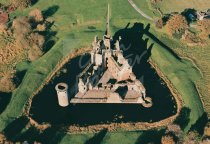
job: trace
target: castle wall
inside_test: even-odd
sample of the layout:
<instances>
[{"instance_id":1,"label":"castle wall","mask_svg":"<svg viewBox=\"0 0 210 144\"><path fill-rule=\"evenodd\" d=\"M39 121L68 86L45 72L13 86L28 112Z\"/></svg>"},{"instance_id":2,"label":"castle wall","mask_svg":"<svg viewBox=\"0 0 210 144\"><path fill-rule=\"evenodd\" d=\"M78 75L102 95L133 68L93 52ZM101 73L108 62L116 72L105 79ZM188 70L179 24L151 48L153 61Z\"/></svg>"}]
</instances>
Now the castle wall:
<instances>
[{"instance_id":1,"label":"castle wall","mask_svg":"<svg viewBox=\"0 0 210 144\"><path fill-rule=\"evenodd\" d=\"M120 68L112 57L108 57L107 64L108 69L114 78L118 80L119 76L118 73L119 75L120 69Z\"/></svg>"}]
</instances>

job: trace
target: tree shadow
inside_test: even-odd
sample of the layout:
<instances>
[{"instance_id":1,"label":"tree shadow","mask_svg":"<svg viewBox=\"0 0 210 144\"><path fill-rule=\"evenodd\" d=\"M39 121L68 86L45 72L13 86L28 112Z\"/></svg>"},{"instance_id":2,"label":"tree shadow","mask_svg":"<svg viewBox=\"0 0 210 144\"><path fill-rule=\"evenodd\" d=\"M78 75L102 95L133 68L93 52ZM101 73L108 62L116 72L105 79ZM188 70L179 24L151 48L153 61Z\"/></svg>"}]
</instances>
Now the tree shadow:
<instances>
[{"instance_id":1,"label":"tree shadow","mask_svg":"<svg viewBox=\"0 0 210 144\"><path fill-rule=\"evenodd\" d=\"M184 10L181 14L186 17L186 18L189 24L191 21L193 20L191 19L190 18L190 14L194 16L195 16L197 11L193 8L188 8Z\"/></svg>"},{"instance_id":2,"label":"tree shadow","mask_svg":"<svg viewBox=\"0 0 210 144\"><path fill-rule=\"evenodd\" d=\"M38 139L39 135L39 130L38 130L34 127L30 127L27 131L20 135L16 140L17 141L22 142L27 141L29 143L34 143L34 141L36 141Z\"/></svg>"},{"instance_id":3,"label":"tree shadow","mask_svg":"<svg viewBox=\"0 0 210 144\"><path fill-rule=\"evenodd\" d=\"M50 28L51 27L47 28L47 30L43 32L42 31L42 35L46 36L45 37L45 42L43 48L44 53L48 52L51 48L55 45L56 41L54 38L56 36L57 32L55 31L51 31Z\"/></svg>"},{"instance_id":4,"label":"tree shadow","mask_svg":"<svg viewBox=\"0 0 210 144\"><path fill-rule=\"evenodd\" d=\"M56 41L52 39L50 39L46 42L45 43L43 50L45 53L48 51L55 45ZM56 35L56 34L55 33L55 35Z\"/></svg>"},{"instance_id":5,"label":"tree shadow","mask_svg":"<svg viewBox=\"0 0 210 144\"><path fill-rule=\"evenodd\" d=\"M39 0L31 0L31 5L35 5Z\"/></svg>"},{"instance_id":6,"label":"tree shadow","mask_svg":"<svg viewBox=\"0 0 210 144\"><path fill-rule=\"evenodd\" d=\"M12 93L8 93L0 92L0 114L5 110L11 99Z\"/></svg>"},{"instance_id":7,"label":"tree shadow","mask_svg":"<svg viewBox=\"0 0 210 144\"><path fill-rule=\"evenodd\" d=\"M59 138L55 140L54 138L55 138L57 131L58 133L59 127L55 127L53 126L48 128L40 135L39 136L38 141L42 143L50 143L50 140L51 142L53 138L54 140L54 144L56 140L58 142L60 142L58 141L62 139L62 137Z\"/></svg>"},{"instance_id":8,"label":"tree shadow","mask_svg":"<svg viewBox=\"0 0 210 144\"><path fill-rule=\"evenodd\" d=\"M8 125L3 131L3 132L8 139L11 140L15 140L16 136L18 136L18 135L21 131L26 125L29 121L29 119L25 116L20 116L22 117L18 118Z\"/></svg>"},{"instance_id":9,"label":"tree shadow","mask_svg":"<svg viewBox=\"0 0 210 144\"><path fill-rule=\"evenodd\" d=\"M28 129L28 130L16 138L15 141L23 142L26 141L29 143L34 143L36 141L42 143L48 143L55 144L59 143L66 134L65 132L59 132L59 134L57 134L59 129L58 127L50 127L45 130L42 132L41 132L36 128L32 126Z\"/></svg>"},{"instance_id":10,"label":"tree shadow","mask_svg":"<svg viewBox=\"0 0 210 144\"><path fill-rule=\"evenodd\" d=\"M52 31L51 28L54 24L54 22L45 22L46 27L46 31L40 32L39 33L45 36L45 42L43 48L43 50L45 53L51 49L55 44L56 43L54 39L52 39L56 36L57 32L58 31ZM42 14L44 18L45 19L51 16L52 16L58 11L59 7L58 5L54 5L52 6L47 9L42 11Z\"/></svg>"},{"instance_id":11,"label":"tree shadow","mask_svg":"<svg viewBox=\"0 0 210 144\"><path fill-rule=\"evenodd\" d=\"M66 134L66 132L60 132L56 134L56 136L52 139L53 140L49 142L52 144L59 144L62 140L63 138Z\"/></svg>"},{"instance_id":12,"label":"tree shadow","mask_svg":"<svg viewBox=\"0 0 210 144\"><path fill-rule=\"evenodd\" d=\"M58 5L54 5L52 6L47 9L42 11L43 17L46 18L47 18L53 15L58 11L59 7Z\"/></svg>"},{"instance_id":13,"label":"tree shadow","mask_svg":"<svg viewBox=\"0 0 210 144\"><path fill-rule=\"evenodd\" d=\"M99 133L98 133L93 136L92 138L85 142L85 144L100 144L105 136L108 130L106 129L101 130Z\"/></svg>"},{"instance_id":14,"label":"tree shadow","mask_svg":"<svg viewBox=\"0 0 210 144\"><path fill-rule=\"evenodd\" d=\"M206 125L208 122L208 117L206 112L204 113L203 114L198 120L197 120L195 124L191 126L191 130L195 130L201 135L205 134L204 133L204 129Z\"/></svg>"},{"instance_id":15,"label":"tree shadow","mask_svg":"<svg viewBox=\"0 0 210 144\"><path fill-rule=\"evenodd\" d=\"M15 76L14 79L15 84L18 86L22 83L22 81L27 71L28 70L25 70L21 71L17 71Z\"/></svg>"},{"instance_id":16,"label":"tree shadow","mask_svg":"<svg viewBox=\"0 0 210 144\"><path fill-rule=\"evenodd\" d=\"M140 135L140 136L135 143L136 144L146 144L150 143L155 144L160 144L161 142L161 138L164 134L165 133L165 129L161 129L163 130L152 130L144 131L142 135Z\"/></svg>"},{"instance_id":17,"label":"tree shadow","mask_svg":"<svg viewBox=\"0 0 210 144\"><path fill-rule=\"evenodd\" d=\"M182 130L186 129L185 128L188 124L190 120L190 114L191 110L187 107L183 107L180 112L179 117L178 115L174 122L175 124L179 125Z\"/></svg>"}]
</instances>

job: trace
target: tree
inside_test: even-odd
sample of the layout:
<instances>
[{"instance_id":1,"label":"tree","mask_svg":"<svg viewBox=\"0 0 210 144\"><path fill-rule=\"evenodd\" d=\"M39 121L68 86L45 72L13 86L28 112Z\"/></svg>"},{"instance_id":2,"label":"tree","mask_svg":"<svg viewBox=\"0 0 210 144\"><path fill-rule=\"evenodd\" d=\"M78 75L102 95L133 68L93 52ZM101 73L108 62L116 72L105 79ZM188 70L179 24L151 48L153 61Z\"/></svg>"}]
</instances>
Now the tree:
<instances>
[{"instance_id":1,"label":"tree","mask_svg":"<svg viewBox=\"0 0 210 144\"><path fill-rule=\"evenodd\" d=\"M36 28L38 30L36 31L42 32L46 30L46 25L44 24L38 24Z\"/></svg>"},{"instance_id":2,"label":"tree","mask_svg":"<svg viewBox=\"0 0 210 144\"><path fill-rule=\"evenodd\" d=\"M38 33L31 33L29 37L30 41L30 43L31 43L37 46L41 49L43 48L43 43L44 45L45 40L44 36L43 36Z\"/></svg>"},{"instance_id":3,"label":"tree","mask_svg":"<svg viewBox=\"0 0 210 144\"><path fill-rule=\"evenodd\" d=\"M31 0L11 0L11 3L13 7L21 9L26 8L30 6L31 6Z\"/></svg>"},{"instance_id":4,"label":"tree","mask_svg":"<svg viewBox=\"0 0 210 144\"><path fill-rule=\"evenodd\" d=\"M164 23L162 17L160 20L159 18L156 22L156 27L161 29L163 27Z\"/></svg>"},{"instance_id":5,"label":"tree","mask_svg":"<svg viewBox=\"0 0 210 144\"><path fill-rule=\"evenodd\" d=\"M209 19L205 19L201 21L198 21L197 23L197 27L200 33L199 35L202 39L206 39L210 37L210 20Z\"/></svg>"},{"instance_id":6,"label":"tree","mask_svg":"<svg viewBox=\"0 0 210 144\"><path fill-rule=\"evenodd\" d=\"M175 144L175 142L172 136L168 135L164 136L161 138L161 144Z\"/></svg>"},{"instance_id":7,"label":"tree","mask_svg":"<svg viewBox=\"0 0 210 144\"><path fill-rule=\"evenodd\" d=\"M43 53L40 49L40 48L35 45L34 45L29 49L28 54L28 59L31 61L33 61L37 59L43 55Z\"/></svg>"},{"instance_id":8,"label":"tree","mask_svg":"<svg viewBox=\"0 0 210 144\"><path fill-rule=\"evenodd\" d=\"M15 75L15 71L8 71L4 73L0 79L0 91L3 92L12 92L16 87L16 85L14 79Z\"/></svg>"},{"instance_id":9,"label":"tree","mask_svg":"<svg viewBox=\"0 0 210 144\"><path fill-rule=\"evenodd\" d=\"M0 24L0 34L3 33L5 33L7 28L8 27L4 24Z\"/></svg>"},{"instance_id":10,"label":"tree","mask_svg":"<svg viewBox=\"0 0 210 144\"><path fill-rule=\"evenodd\" d=\"M43 17L42 13L39 9L35 9L31 11L30 10L29 17L36 22L40 22L44 20Z\"/></svg>"},{"instance_id":11,"label":"tree","mask_svg":"<svg viewBox=\"0 0 210 144\"><path fill-rule=\"evenodd\" d=\"M167 22L166 25L166 29L169 35L170 35L176 38L180 39L181 37L185 32L185 31L188 27L188 23L185 17L179 14L176 14L171 17L170 18Z\"/></svg>"},{"instance_id":12,"label":"tree","mask_svg":"<svg viewBox=\"0 0 210 144\"><path fill-rule=\"evenodd\" d=\"M0 134L0 143L2 143L2 144L6 141L6 137L1 133Z\"/></svg>"},{"instance_id":13,"label":"tree","mask_svg":"<svg viewBox=\"0 0 210 144\"><path fill-rule=\"evenodd\" d=\"M183 144L198 144L200 140L200 136L199 136L198 132L194 131L190 131L186 136L184 140Z\"/></svg>"},{"instance_id":14,"label":"tree","mask_svg":"<svg viewBox=\"0 0 210 144\"><path fill-rule=\"evenodd\" d=\"M29 38L30 48L28 52L28 57L30 61L33 61L37 59L42 56L44 52L43 51L43 47L45 40L44 36L41 35L37 33L31 33L30 37Z\"/></svg>"},{"instance_id":15,"label":"tree","mask_svg":"<svg viewBox=\"0 0 210 144\"><path fill-rule=\"evenodd\" d=\"M204 135L210 137L210 122L208 122L204 129Z\"/></svg>"},{"instance_id":16,"label":"tree","mask_svg":"<svg viewBox=\"0 0 210 144\"><path fill-rule=\"evenodd\" d=\"M210 139L207 138L203 140L198 144L209 144L210 143Z\"/></svg>"},{"instance_id":17,"label":"tree","mask_svg":"<svg viewBox=\"0 0 210 144\"><path fill-rule=\"evenodd\" d=\"M30 23L28 18L26 17L20 17L18 18L17 18L13 21L12 26L14 33L16 36L17 37L22 38L30 32L32 31Z\"/></svg>"},{"instance_id":18,"label":"tree","mask_svg":"<svg viewBox=\"0 0 210 144\"><path fill-rule=\"evenodd\" d=\"M169 125L168 124L167 131L165 132L172 133L176 136L178 137L183 134L183 133L179 125L173 124Z\"/></svg>"}]
</instances>

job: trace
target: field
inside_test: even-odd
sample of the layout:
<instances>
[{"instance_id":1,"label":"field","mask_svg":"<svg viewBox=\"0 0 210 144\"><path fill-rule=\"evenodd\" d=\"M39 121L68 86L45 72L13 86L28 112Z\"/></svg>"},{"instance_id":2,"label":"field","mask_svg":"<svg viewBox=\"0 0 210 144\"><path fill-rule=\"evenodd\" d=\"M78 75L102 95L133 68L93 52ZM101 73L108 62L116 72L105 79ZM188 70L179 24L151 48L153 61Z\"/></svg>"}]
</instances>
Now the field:
<instances>
[{"instance_id":1,"label":"field","mask_svg":"<svg viewBox=\"0 0 210 144\"><path fill-rule=\"evenodd\" d=\"M165 14L173 12L181 12L185 9L189 8L193 8L201 11L207 11L205 10L209 9L210 5L210 1L208 0L186 0L188 1L184 0L161 0L163 1L159 3L159 6L162 12Z\"/></svg>"},{"instance_id":2,"label":"field","mask_svg":"<svg viewBox=\"0 0 210 144\"><path fill-rule=\"evenodd\" d=\"M205 11L209 9L210 7L210 1L208 0L173 0L163 0L159 2L156 5L157 8L160 8L160 11L164 14L170 14L172 12L182 12L186 9L191 8L193 8L200 11ZM155 9L152 7L151 0L133 0L138 7L142 9L145 13L154 18L156 18L161 17L160 13Z\"/></svg>"},{"instance_id":3,"label":"field","mask_svg":"<svg viewBox=\"0 0 210 144\"><path fill-rule=\"evenodd\" d=\"M184 49L180 48L176 49L177 53L184 57L190 57L196 64L200 69L202 73L202 77L201 79L197 81L197 86L199 91L201 95L202 100L204 103L204 107L206 111L209 115L210 109L210 101L209 97L210 93L209 87L210 89L210 74L209 76L210 66L209 68L210 60L208 54L209 56L210 52L209 45L200 47L195 47L188 49Z\"/></svg>"},{"instance_id":4,"label":"field","mask_svg":"<svg viewBox=\"0 0 210 144\"><path fill-rule=\"evenodd\" d=\"M13 92L11 101L4 112L0 116L0 131L4 130L8 125L11 122L17 117L21 116L28 100L33 93L40 86L55 67L58 62L74 50L83 47L89 47L93 38L96 34L101 37L105 30L105 26L107 3L110 3L111 15L111 22L110 22L112 34L114 34L117 30L122 29L129 23L139 22L144 24L146 26L149 22L141 16L131 7L127 1L115 0L107 0L103 1L89 0L84 1L80 0L48 0L50 1L39 0L34 6L27 9L14 12L10 17L25 15L27 15L29 11L35 8L38 8L45 12L49 15L49 20L56 21L52 27L53 31L57 32L56 36L57 38L56 43L44 56L30 64L20 63L17 65L20 70L27 70L26 74L20 86ZM167 49L165 45L177 51L183 47L175 40L166 38L169 36L155 30L154 24L151 24L150 32L155 35L146 34L143 38L149 38L149 44L154 43L154 45L151 58L156 62L159 67L166 76L174 85L183 98L186 107L190 108L190 121L185 129L188 130L201 117L204 111L196 87L197 83L199 88L205 84L209 85L209 80L202 79L202 74L190 60L180 59L174 55L171 51ZM123 143L134 143L142 140L141 135L147 135L147 132L136 131L138 132L122 132L110 133L108 132L104 138L104 143L119 143L120 140ZM60 141L64 143L70 141L73 143L82 143L93 137L93 134L71 135L58 133L55 135L62 136ZM202 68L206 56L204 51L195 57L195 59L202 58L202 61L197 60L196 64L200 68L204 75L208 75L208 71L204 68ZM168 13L171 9L166 6L167 2L163 0L164 5L162 5L161 9L164 13ZM181 11L183 7L190 7L187 2L182 6L173 7L172 11ZM206 91L205 86L202 95L206 100L209 95ZM187 48L185 53L195 51L196 55L196 49L191 49ZM195 3L205 10L205 6L208 5L208 0L206 0L206 4L202 7L197 3ZM147 10L144 12L149 15L153 13ZM146 1L142 9L147 9ZM148 132L148 136L155 134ZM157 41L158 38L163 44ZM210 112L210 107L207 112ZM178 0L173 3L178 2Z\"/></svg>"}]
</instances>

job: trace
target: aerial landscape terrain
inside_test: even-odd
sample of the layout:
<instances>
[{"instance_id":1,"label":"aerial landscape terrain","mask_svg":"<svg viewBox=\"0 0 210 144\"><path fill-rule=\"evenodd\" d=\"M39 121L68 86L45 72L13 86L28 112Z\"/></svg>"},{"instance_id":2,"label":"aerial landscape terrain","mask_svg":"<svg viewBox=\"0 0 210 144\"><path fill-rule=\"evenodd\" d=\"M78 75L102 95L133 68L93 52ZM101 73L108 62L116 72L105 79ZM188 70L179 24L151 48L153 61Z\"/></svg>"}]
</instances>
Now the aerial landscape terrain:
<instances>
[{"instance_id":1,"label":"aerial landscape terrain","mask_svg":"<svg viewBox=\"0 0 210 144\"><path fill-rule=\"evenodd\" d=\"M0 0L0 144L11 144L15 143L34 144L119 144L210 144L210 0Z\"/></svg>"}]
</instances>

